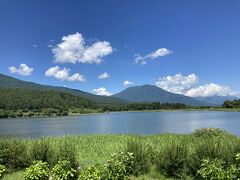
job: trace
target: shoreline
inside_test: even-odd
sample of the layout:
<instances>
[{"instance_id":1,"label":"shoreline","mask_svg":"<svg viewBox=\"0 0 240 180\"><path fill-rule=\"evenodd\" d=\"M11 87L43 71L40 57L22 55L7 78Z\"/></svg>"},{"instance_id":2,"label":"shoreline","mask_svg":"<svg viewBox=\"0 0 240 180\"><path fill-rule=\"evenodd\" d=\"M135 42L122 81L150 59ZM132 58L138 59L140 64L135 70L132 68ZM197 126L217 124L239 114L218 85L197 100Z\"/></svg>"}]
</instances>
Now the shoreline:
<instances>
[{"instance_id":1,"label":"shoreline","mask_svg":"<svg viewBox=\"0 0 240 180\"><path fill-rule=\"evenodd\" d=\"M49 116L39 115L41 116L22 117L14 117L0 118L0 120L7 119L23 119L40 118L49 118L64 117L79 116L96 115L102 114L125 113L140 113L157 112L195 112L193 111L197 112L201 111L210 112L240 112L240 108L235 108L231 109L225 108L212 108L208 109L170 109L152 110L142 110L124 111L118 111L102 112L98 112L80 113L71 113L67 115L63 115L61 116L57 115Z\"/></svg>"}]
</instances>

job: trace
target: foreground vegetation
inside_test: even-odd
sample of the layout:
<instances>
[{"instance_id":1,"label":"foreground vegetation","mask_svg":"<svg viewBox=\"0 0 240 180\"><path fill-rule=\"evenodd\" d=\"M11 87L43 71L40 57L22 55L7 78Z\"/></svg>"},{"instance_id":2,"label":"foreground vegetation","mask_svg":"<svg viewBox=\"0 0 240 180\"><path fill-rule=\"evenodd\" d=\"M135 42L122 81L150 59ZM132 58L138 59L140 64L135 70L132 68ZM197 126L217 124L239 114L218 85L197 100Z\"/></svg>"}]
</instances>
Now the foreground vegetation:
<instances>
[{"instance_id":1,"label":"foreground vegetation","mask_svg":"<svg viewBox=\"0 0 240 180\"><path fill-rule=\"evenodd\" d=\"M58 137L48 137L40 139L27 139L5 138L0 138L0 163L5 169L1 174L1 165L0 168L0 173L3 179L29 179L35 179L39 176L47 178L51 176L55 179L65 179L62 177L67 177L66 179L117 179L165 179L169 178L180 179L235 179L239 178L240 172L239 166L240 138L218 129L202 129L188 135L165 134L144 136L128 135L86 135Z\"/></svg>"}]
</instances>

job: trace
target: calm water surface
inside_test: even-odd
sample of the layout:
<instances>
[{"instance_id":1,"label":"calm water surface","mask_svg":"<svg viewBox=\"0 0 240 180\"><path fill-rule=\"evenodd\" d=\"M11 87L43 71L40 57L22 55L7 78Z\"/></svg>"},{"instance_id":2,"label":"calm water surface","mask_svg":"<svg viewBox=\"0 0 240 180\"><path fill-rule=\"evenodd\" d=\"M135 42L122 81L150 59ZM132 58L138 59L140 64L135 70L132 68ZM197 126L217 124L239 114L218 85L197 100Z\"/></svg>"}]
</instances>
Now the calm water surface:
<instances>
[{"instance_id":1,"label":"calm water surface","mask_svg":"<svg viewBox=\"0 0 240 180\"><path fill-rule=\"evenodd\" d=\"M90 115L72 116L61 117L39 118L15 119L0 119L0 136L14 136L32 138L44 136L57 136L71 134L93 134L128 133L141 134L172 133L189 133L198 128L215 127L224 129L236 135L240 135L240 112L218 112L196 111L192 112L128 112Z\"/></svg>"}]
</instances>

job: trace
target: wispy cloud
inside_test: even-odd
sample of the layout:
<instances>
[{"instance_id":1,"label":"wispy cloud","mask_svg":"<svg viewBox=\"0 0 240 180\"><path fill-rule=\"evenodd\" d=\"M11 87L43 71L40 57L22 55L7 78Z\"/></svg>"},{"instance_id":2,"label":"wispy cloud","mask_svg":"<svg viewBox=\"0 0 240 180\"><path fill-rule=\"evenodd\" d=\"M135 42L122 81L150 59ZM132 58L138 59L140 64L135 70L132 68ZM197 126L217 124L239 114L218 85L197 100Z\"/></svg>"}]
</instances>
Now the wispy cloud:
<instances>
[{"instance_id":1,"label":"wispy cloud","mask_svg":"<svg viewBox=\"0 0 240 180\"><path fill-rule=\"evenodd\" d=\"M98 79L106 79L110 77L110 76L107 72L103 72L105 73L98 75Z\"/></svg>"},{"instance_id":2,"label":"wispy cloud","mask_svg":"<svg viewBox=\"0 0 240 180\"><path fill-rule=\"evenodd\" d=\"M142 56L139 54L134 55L136 56L136 57L134 61L135 64L140 64L144 65L145 64L150 60L157 59L155 58L166 56L174 52L172 52L172 51L166 48L159 48L159 49L144 56Z\"/></svg>"},{"instance_id":3,"label":"wispy cloud","mask_svg":"<svg viewBox=\"0 0 240 180\"><path fill-rule=\"evenodd\" d=\"M111 94L113 93L108 92L106 88L102 87L92 90L92 92L98 95L109 96L113 95Z\"/></svg>"},{"instance_id":4,"label":"wispy cloud","mask_svg":"<svg viewBox=\"0 0 240 180\"><path fill-rule=\"evenodd\" d=\"M72 75L69 74L70 70L70 69L65 68L61 69L61 68L57 66L49 68L45 73L45 76L49 77L53 77L62 81L74 81L85 82L86 80L86 78L82 75L78 73L76 73Z\"/></svg>"},{"instance_id":5,"label":"wispy cloud","mask_svg":"<svg viewBox=\"0 0 240 180\"><path fill-rule=\"evenodd\" d=\"M62 37L62 42L58 44L54 48L53 46L52 51L54 55L54 62L59 63L72 63L74 64L78 62L83 63L87 63L91 64L94 63L98 64L102 63L102 58L112 53L113 52L113 48L112 48L110 43L106 41L98 41L94 43L91 45L86 45L83 37L82 34L77 32L77 33Z\"/></svg>"},{"instance_id":6,"label":"wispy cloud","mask_svg":"<svg viewBox=\"0 0 240 180\"><path fill-rule=\"evenodd\" d=\"M126 80L123 82L124 87L125 86L129 86L135 84L133 82Z\"/></svg>"},{"instance_id":7,"label":"wispy cloud","mask_svg":"<svg viewBox=\"0 0 240 180\"><path fill-rule=\"evenodd\" d=\"M23 76L30 76L32 73L34 69L30 67L26 64L20 64L20 66L18 68L14 66L12 66L8 68L10 73L16 73Z\"/></svg>"}]
</instances>

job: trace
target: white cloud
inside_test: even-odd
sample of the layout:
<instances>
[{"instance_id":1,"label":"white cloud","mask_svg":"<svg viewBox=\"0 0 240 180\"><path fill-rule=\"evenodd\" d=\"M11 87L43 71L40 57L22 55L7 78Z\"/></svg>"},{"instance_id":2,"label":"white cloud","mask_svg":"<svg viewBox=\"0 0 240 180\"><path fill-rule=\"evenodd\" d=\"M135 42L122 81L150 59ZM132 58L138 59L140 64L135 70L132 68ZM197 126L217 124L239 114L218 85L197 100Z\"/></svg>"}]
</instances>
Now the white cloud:
<instances>
[{"instance_id":1,"label":"white cloud","mask_svg":"<svg viewBox=\"0 0 240 180\"><path fill-rule=\"evenodd\" d=\"M61 68L57 66L49 68L45 73L45 76L49 77L53 77L60 80L65 81L65 80L68 81L76 81L85 82L86 80L86 78L82 75L78 73L76 73L72 75L69 74L70 70L70 69L65 68L61 69Z\"/></svg>"},{"instance_id":2,"label":"white cloud","mask_svg":"<svg viewBox=\"0 0 240 180\"><path fill-rule=\"evenodd\" d=\"M145 56L141 56L140 54L137 54L135 59L134 62L136 64L142 64L142 65L147 63L149 60L156 59L156 58L165 56L170 54L173 53L172 51L166 48L159 48L159 49Z\"/></svg>"},{"instance_id":3,"label":"white cloud","mask_svg":"<svg viewBox=\"0 0 240 180\"><path fill-rule=\"evenodd\" d=\"M82 75L78 73L76 73L74 74L67 79L70 81L76 81L85 82L86 80L86 78Z\"/></svg>"},{"instance_id":4,"label":"white cloud","mask_svg":"<svg viewBox=\"0 0 240 180\"><path fill-rule=\"evenodd\" d=\"M124 87L125 86L129 86L135 84L132 82L127 80L123 82Z\"/></svg>"},{"instance_id":5,"label":"white cloud","mask_svg":"<svg viewBox=\"0 0 240 180\"><path fill-rule=\"evenodd\" d=\"M98 75L98 79L106 79L110 77L110 76L107 72L103 72L105 73Z\"/></svg>"},{"instance_id":6,"label":"white cloud","mask_svg":"<svg viewBox=\"0 0 240 180\"><path fill-rule=\"evenodd\" d=\"M91 92L93 92L98 95L109 96L113 95L111 94L113 93L108 92L106 88L102 87L95 89Z\"/></svg>"},{"instance_id":7,"label":"white cloud","mask_svg":"<svg viewBox=\"0 0 240 180\"><path fill-rule=\"evenodd\" d=\"M216 96L224 96L233 95L233 93L230 87L226 86L222 86L217 84L211 83L210 84L206 84L195 88L189 89L185 94L185 95L193 97L201 96L205 97L218 95Z\"/></svg>"},{"instance_id":8,"label":"white cloud","mask_svg":"<svg viewBox=\"0 0 240 180\"><path fill-rule=\"evenodd\" d=\"M19 68L18 68L14 66L12 66L8 68L10 73L15 73L19 74L23 76L30 76L32 73L34 69L25 64L20 64Z\"/></svg>"},{"instance_id":9,"label":"white cloud","mask_svg":"<svg viewBox=\"0 0 240 180\"><path fill-rule=\"evenodd\" d=\"M193 87L193 85L197 84L199 79L195 74L191 74L186 76L181 75L180 73L173 76L160 77L156 83L155 81L155 85L165 90L169 91L173 93L181 94L185 94L187 91Z\"/></svg>"},{"instance_id":10,"label":"white cloud","mask_svg":"<svg viewBox=\"0 0 240 180\"><path fill-rule=\"evenodd\" d=\"M181 74L177 74L173 76L160 77L155 83L155 85L163 89L173 93L186 95L187 96L196 97L200 96L204 97L213 96L240 96L240 93L238 92L233 91L230 87L226 86L224 86L212 83L199 86L197 86L199 79L198 75L192 74L185 76Z\"/></svg>"},{"instance_id":11,"label":"white cloud","mask_svg":"<svg viewBox=\"0 0 240 180\"><path fill-rule=\"evenodd\" d=\"M102 58L112 53L113 52L113 48L112 48L110 43L106 41L99 41L89 46L86 45L83 37L82 34L77 32L77 33L71 35L65 36L62 37L62 42L52 49L53 55L54 53L54 58L56 63L72 63L74 64L78 62L83 63L87 63L91 64L94 63L98 64L102 63Z\"/></svg>"}]
</instances>

